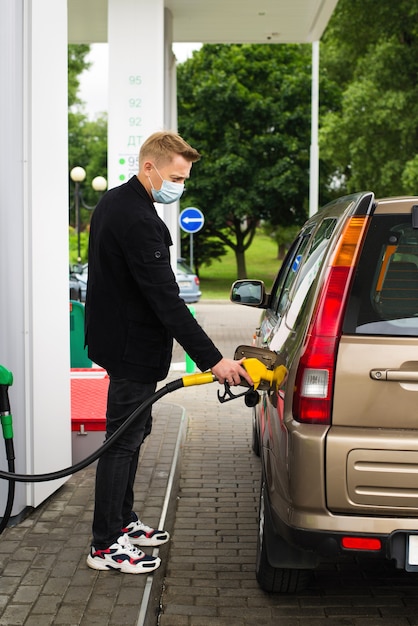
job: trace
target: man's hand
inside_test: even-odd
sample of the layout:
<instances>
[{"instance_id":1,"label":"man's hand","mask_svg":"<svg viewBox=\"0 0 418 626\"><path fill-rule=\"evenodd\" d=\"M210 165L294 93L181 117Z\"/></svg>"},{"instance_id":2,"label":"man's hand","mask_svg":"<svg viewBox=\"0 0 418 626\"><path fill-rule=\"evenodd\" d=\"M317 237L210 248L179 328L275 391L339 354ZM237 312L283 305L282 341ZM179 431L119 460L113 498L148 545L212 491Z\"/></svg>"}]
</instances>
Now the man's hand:
<instances>
[{"instance_id":1,"label":"man's hand","mask_svg":"<svg viewBox=\"0 0 418 626\"><path fill-rule=\"evenodd\" d=\"M226 381L230 386L235 385L239 385L242 377L246 380L251 387L253 382L250 376L242 365L242 364L245 359L237 360L222 358L211 370L214 375L220 384L222 384Z\"/></svg>"}]
</instances>

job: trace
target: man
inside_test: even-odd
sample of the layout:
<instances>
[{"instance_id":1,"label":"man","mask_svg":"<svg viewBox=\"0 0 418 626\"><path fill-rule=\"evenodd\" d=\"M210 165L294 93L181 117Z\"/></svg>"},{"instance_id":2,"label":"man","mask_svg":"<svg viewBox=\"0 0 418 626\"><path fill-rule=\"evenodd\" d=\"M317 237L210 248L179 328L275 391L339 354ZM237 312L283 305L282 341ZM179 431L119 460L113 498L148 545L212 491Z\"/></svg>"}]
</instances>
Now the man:
<instances>
[{"instance_id":1,"label":"man","mask_svg":"<svg viewBox=\"0 0 418 626\"><path fill-rule=\"evenodd\" d=\"M106 439L110 436L142 402L154 393L157 383L165 378L169 370L174 337L203 371L210 369L220 383L239 384L241 376L251 384L251 379L239 361L225 359L194 318L181 298L170 262L169 248L172 242L168 229L157 213L153 202L171 204L180 198L194 162L200 159L199 153L174 132L157 132L150 136L141 147L139 157L139 173L124 184L107 192L101 199L92 216L89 243L89 266L86 305L86 341L89 357L108 371L110 378L106 418ZM96 475L96 488L92 546L86 562L90 567L101 570L116 569L126 573L147 573L160 566L160 559L145 554L137 546L158 546L170 540L167 531L153 529L141 522L133 509L135 477L141 443L151 431L152 417L150 408L135 421L99 460Z\"/></svg>"}]
</instances>

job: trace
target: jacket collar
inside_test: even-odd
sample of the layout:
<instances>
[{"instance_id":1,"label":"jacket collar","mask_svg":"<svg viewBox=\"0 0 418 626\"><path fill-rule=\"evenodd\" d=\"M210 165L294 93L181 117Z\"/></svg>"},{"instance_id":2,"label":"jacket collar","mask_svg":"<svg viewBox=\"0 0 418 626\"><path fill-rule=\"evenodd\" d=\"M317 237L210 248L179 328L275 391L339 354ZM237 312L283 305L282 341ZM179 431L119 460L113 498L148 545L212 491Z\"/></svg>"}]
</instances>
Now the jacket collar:
<instances>
[{"instance_id":1,"label":"jacket collar","mask_svg":"<svg viewBox=\"0 0 418 626\"><path fill-rule=\"evenodd\" d=\"M150 205L151 206L155 209L154 203L153 202L149 194L143 185L135 175L129 179L128 184L133 187L134 190L140 195L142 199L147 200Z\"/></svg>"}]
</instances>

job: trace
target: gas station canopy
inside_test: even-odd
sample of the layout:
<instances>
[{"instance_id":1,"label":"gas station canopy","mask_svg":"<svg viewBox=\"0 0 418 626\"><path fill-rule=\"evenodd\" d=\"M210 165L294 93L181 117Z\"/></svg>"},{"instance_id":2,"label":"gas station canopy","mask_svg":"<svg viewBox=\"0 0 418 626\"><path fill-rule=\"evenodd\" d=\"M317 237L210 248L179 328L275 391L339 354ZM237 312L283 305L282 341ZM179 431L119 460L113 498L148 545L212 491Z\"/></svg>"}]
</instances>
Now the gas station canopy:
<instances>
[{"instance_id":1,"label":"gas station canopy","mask_svg":"<svg viewBox=\"0 0 418 626\"><path fill-rule=\"evenodd\" d=\"M319 40L339 0L165 0L165 8L171 12L173 23L173 42L225 43L309 43ZM92 43L107 42L108 24L108 0L68 0L68 31L69 43Z\"/></svg>"}]
</instances>

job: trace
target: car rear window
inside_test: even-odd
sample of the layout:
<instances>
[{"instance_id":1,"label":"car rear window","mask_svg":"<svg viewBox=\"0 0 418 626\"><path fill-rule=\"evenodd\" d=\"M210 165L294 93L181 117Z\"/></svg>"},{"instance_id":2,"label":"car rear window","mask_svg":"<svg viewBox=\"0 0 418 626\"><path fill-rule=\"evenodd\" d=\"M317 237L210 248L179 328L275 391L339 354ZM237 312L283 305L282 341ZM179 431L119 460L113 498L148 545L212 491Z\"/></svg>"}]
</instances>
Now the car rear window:
<instances>
[{"instance_id":1,"label":"car rear window","mask_svg":"<svg viewBox=\"0 0 418 626\"><path fill-rule=\"evenodd\" d=\"M395 215L375 215L370 226L357 268L347 307L343 328L343 332L347 334L390 335L418 336L418 229L413 229L411 215L397 214Z\"/></svg>"},{"instance_id":2,"label":"car rear window","mask_svg":"<svg viewBox=\"0 0 418 626\"><path fill-rule=\"evenodd\" d=\"M178 259L177 262L177 270L186 274L192 274L193 272L191 268L182 260Z\"/></svg>"}]
</instances>

